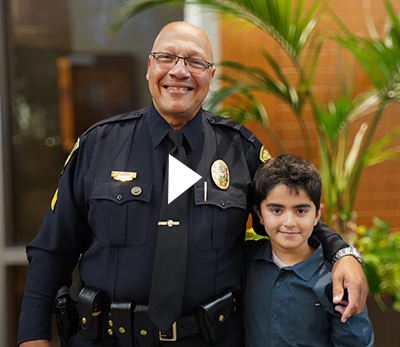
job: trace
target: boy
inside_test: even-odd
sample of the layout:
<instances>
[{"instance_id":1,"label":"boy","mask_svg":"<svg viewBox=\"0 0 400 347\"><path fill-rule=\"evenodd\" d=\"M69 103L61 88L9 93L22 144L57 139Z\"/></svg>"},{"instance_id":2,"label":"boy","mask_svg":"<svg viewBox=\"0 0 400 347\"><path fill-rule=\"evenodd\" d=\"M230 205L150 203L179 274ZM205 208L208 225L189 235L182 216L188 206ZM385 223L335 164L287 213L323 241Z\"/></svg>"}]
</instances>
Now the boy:
<instances>
[{"instance_id":1,"label":"boy","mask_svg":"<svg viewBox=\"0 0 400 347\"><path fill-rule=\"evenodd\" d=\"M256 205L255 210L270 239L266 241L251 260L248 271L244 299L244 321L247 347L288 346L373 346L373 329L366 310L362 314L353 316L342 324L340 313L335 311L332 299L331 263L324 259L322 246L311 234L321 215L320 204L322 185L320 175L313 165L303 158L291 155L282 155L268 161L260 166L255 175L253 183Z\"/></svg>"}]
</instances>

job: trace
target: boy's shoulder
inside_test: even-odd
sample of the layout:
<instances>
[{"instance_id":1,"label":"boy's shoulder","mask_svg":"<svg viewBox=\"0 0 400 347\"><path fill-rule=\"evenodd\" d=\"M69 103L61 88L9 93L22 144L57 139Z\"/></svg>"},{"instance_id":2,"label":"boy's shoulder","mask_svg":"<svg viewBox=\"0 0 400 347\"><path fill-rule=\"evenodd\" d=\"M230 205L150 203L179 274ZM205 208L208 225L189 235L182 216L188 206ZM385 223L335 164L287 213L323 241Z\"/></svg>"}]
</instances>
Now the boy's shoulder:
<instances>
[{"instance_id":1,"label":"boy's shoulder","mask_svg":"<svg viewBox=\"0 0 400 347\"><path fill-rule=\"evenodd\" d=\"M269 239L263 238L262 239L256 240L246 240L244 244L244 249L246 256L248 256L251 258L264 246L269 243Z\"/></svg>"},{"instance_id":2,"label":"boy's shoulder","mask_svg":"<svg viewBox=\"0 0 400 347\"><path fill-rule=\"evenodd\" d=\"M265 246L269 243L268 239L262 238L264 239L254 240L246 240L244 243L244 254L246 269L248 269L252 259L257 252L264 246Z\"/></svg>"}]
</instances>

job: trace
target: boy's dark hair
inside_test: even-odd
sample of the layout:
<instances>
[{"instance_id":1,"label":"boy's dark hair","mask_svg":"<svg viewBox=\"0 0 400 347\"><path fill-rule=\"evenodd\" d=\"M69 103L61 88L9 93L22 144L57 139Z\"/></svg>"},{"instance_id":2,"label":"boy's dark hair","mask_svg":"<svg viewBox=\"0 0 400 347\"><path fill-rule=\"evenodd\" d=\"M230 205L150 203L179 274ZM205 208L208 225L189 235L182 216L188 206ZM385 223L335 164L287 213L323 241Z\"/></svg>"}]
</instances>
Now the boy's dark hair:
<instances>
[{"instance_id":1,"label":"boy's dark hair","mask_svg":"<svg viewBox=\"0 0 400 347\"><path fill-rule=\"evenodd\" d=\"M308 194L310 198L316 206L316 212L319 212L322 190L322 184L320 175L317 169L310 162L303 158L298 156L285 154L278 157L270 159L259 167L254 177L253 184L253 188L256 205L259 210L261 202L266 199L269 192L276 186L281 184L287 186L291 193L299 194L299 189L303 189Z\"/></svg>"}]
</instances>

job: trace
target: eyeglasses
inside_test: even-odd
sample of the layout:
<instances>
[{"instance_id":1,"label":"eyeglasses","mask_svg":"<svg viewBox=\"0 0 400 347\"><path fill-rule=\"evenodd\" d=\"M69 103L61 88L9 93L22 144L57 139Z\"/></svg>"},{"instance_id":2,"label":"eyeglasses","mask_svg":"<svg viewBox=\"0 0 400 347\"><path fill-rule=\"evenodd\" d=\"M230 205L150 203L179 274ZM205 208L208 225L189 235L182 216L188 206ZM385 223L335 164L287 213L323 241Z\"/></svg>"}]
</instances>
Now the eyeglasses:
<instances>
[{"instance_id":1,"label":"eyeglasses","mask_svg":"<svg viewBox=\"0 0 400 347\"><path fill-rule=\"evenodd\" d=\"M163 52L152 52L150 55L154 58L158 65L162 67L171 69L179 62L179 58L183 60L188 71L195 73L200 73L215 65L207 61L199 58L181 57L174 54Z\"/></svg>"}]
</instances>

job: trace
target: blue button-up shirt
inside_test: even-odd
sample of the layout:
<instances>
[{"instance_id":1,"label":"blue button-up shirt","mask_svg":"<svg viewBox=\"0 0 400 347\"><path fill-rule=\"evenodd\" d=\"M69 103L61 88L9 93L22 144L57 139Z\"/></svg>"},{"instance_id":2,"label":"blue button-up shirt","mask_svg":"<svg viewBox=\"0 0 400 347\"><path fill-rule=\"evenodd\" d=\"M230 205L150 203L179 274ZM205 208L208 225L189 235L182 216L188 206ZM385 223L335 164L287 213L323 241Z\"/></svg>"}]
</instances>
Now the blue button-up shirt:
<instances>
[{"instance_id":1,"label":"blue button-up shirt","mask_svg":"<svg viewBox=\"0 0 400 347\"><path fill-rule=\"evenodd\" d=\"M332 264L324 259L322 248L316 239L310 238L309 243L316 250L309 258L293 266L280 268L273 262L271 245L268 240L252 259L248 271L244 301L244 321L247 347L290 346L324 347L331 346L373 346L373 329L366 310L361 315L354 315L344 323L340 322L341 315L334 310L334 305L332 301L332 283L331 276Z\"/></svg>"}]
</instances>

